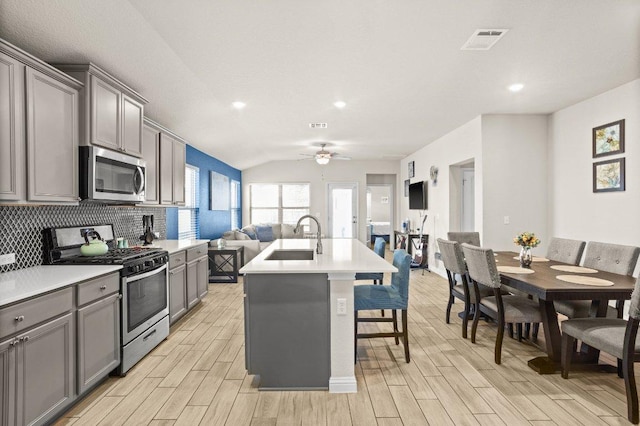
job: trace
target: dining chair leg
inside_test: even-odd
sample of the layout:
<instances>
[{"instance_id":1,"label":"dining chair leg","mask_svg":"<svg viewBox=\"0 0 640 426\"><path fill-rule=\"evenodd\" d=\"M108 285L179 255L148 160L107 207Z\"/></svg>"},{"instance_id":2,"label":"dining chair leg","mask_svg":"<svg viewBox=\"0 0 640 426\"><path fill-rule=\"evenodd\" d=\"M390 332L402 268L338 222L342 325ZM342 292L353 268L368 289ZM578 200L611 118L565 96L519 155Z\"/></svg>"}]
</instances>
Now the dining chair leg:
<instances>
[{"instance_id":1,"label":"dining chair leg","mask_svg":"<svg viewBox=\"0 0 640 426\"><path fill-rule=\"evenodd\" d=\"M454 302L454 296L450 293L447 307L446 312L446 323L449 324L450 322L450 314L452 306Z\"/></svg>"},{"instance_id":2,"label":"dining chair leg","mask_svg":"<svg viewBox=\"0 0 640 426\"><path fill-rule=\"evenodd\" d=\"M399 333L397 321L397 310L393 308L392 312L393 326L393 330L396 335L394 338L395 340L395 344L398 345L399 345L399 339L398 335Z\"/></svg>"},{"instance_id":3,"label":"dining chair leg","mask_svg":"<svg viewBox=\"0 0 640 426\"><path fill-rule=\"evenodd\" d=\"M534 323L532 327L532 340L533 342L537 342L538 341L539 323Z\"/></svg>"},{"instance_id":4,"label":"dining chair leg","mask_svg":"<svg viewBox=\"0 0 640 426\"><path fill-rule=\"evenodd\" d=\"M513 325L512 323L508 323L508 336L512 339L514 338L514 334ZM504 328L504 325L503 326Z\"/></svg>"},{"instance_id":5,"label":"dining chair leg","mask_svg":"<svg viewBox=\"0 0 640 426\"><path fill-rule=\"evenodd\" d=\"M498 327L495 346L495 351L494 360L497 365L501 364L501 351L504 335L504 330L505 326L504 317L501 315L499 315L498 322ZM509 328L512 329L512 327Z\"/></svg>"},{"instance_id":6,"label":"dining chair leg","mask_svg":"<svg viewBox=\"0 0 640 426\"><path fill-rule=\"evenodd\" d=\"M464 315L462 319L462 336L465 340L468 336L467 335L468 321L470 313L470 304L469 302L465 300L464 313Z\"/></svg>"},{"instance_id":7,"label":"dining chair leg","mask_svg":"<svg viewBox=\"0 0 640 426\"><path fill-rule=\"evenodd\" d=\"M522 342L523 334L523 327L522 323L518 323L516 324L516 328L517 338L518 342Z\"/></svg>"},{"instance_id":8,"label":"dining chair leg","mask_svg":"<svg viewBox=\"0 0 640 426\"><path fill-rule=\"evenodd\" d=\"M477 328L480 316L480 308L478 303L474 303L475 308L474 315L472 324L471 337L471 341L472 343L476 343L476 336Z\"/></svg>"},{"instance_id":9,"label":"dining chair leg","mask_svg":"<svg viewBox=\"0 0 640 426\"><path fill-rule=\"evenodd\" d=\"M382 280L374 280L374 284L383 285L383 284ZM381 310L381 316L384 317L385 317L385 312L382 308Z\"/></svg>"},{"instance_id":10,"label":"dining chair leg","mask_svg":"<svg viewBox=\"0 0 640 426\"><path fill-rule=\"evenodd\" d=\"M623 367L623 363L622 359L617 359L617 373L619 378L624 378Z\"/></svg>"},{"instance_id":11,"label":"dining chair leg","mask_svg":"<svg viewBox=\"0 0 640 426\"><path fill-rule=\"evenodd\" d=\"M526 323L524 329L524 335L523 337L528 340L530 339L531 333L531 323Z\"/></svg>"},{"instance_id":12,"label":"dining chair leg","mask_svg":"<svg viewBox=\"0 0 640 426\"><path fill-rule=\"evenodd\" d=\"M574 338L566 333L562 333L561 356L561 374L564 379L568 379L569 371L573 354L573 350L575 342Z\"/></svg>"},{"instance_id":13,"label":"dining chair leg","mask_svg":"<svg viewBox=\"0 0 640 426\"><path fill-rule=\"evenodd\" d=\"M409 363L410 361L409 345L408 338L408 325L407 310L402 310L402 316L403 338L403 342L405 355L405 359L406 363Z\"/></svg>"},{"instance_id":14,"label":"dining chair leg","mask_svg":"<svg viewBox=\"0 0 640 426\"><path fill-rule=\"evenodd\" d=\"M633 356L625 356L623 359L623 368L625 387L627 400L628 420L634 424L639 424L639 409L636 382L634 374L634 363Z\"/></svg>"}]
</instances>

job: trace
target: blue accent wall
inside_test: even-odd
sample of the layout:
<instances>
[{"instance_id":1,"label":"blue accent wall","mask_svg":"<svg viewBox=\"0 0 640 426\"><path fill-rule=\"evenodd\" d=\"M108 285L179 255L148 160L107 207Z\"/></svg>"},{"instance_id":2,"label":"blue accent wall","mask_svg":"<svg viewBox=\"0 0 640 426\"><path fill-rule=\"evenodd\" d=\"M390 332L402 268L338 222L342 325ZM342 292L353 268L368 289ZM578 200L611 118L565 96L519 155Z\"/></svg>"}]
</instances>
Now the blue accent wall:
<instances>
[{"instance_id":1,"label":"blue accent wall","mask_svg":"<svg viewBox=\"0 0 640 426\"><path fill-rule=\"evenodd\" d=\"M200 204L200 239L216 239L222 236L224 232L231 229L231 216L229 211L214 211L210 210L210 172L213 171L228 176L230 180L235 180L241 183L241 171L205 153L187 144L186 149L186 163L199 168ZM178 239L178 219L177 208L166 208L166 215L167 239Z\"/></svg>"}]
</instances>

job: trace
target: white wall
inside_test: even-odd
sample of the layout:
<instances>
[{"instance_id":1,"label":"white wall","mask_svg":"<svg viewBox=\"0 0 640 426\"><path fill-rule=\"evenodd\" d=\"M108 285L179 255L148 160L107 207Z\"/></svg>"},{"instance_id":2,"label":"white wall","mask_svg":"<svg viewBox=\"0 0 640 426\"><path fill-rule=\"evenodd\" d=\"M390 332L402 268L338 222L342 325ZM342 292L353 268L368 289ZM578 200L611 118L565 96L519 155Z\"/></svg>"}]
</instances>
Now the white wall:
<instances>
[{"instance_id":1,"label":"white wall","mask_svg":"<svg viewBox=\"0 0 640 426\"><path fill-rule=\"evenodd\" d=\"M391 218L391 205L390 207L391 197L390 188L387 186L369 186L368 189L371 194L371 209L370 216L372 222L389 222ZM383 203L383 198L386 198L387 203Z\"/></svg>"},{"instance_id":2,"label":"white wall","mask_svg":"<svg viewBox=\"0 0 640 426\"><path fill-rule=\"evenodd\" d=\"M550 235L568 238L640 246L640 227L638 221L640 210L640 95L640 78L619 87L559 111L551 115L549 125L549 224ZM613 158L626 157L626 190L620 192L592 193L592 163ZM625 154L592 159L592 128L625 118Z\"/></svg>"},{"instance_id":3,"label":"white wall","mask_svg":"<svg viewBox=\"0 0 640 426\"><path fill-rule=\"evenodd\" d=\"M482 245L497 250L516 250L512 239L518 234L525 231L534 232L541 240L541 244L533 253L544 256L549 237L547 222L547 115L482 115L482 149L483 207ZM509 224L505 224L504 216L509 216ZM476 162L476 180L478 172Z\"/></svg>"},{"instance_id":4,"label":"white wall","mask_svg":"<svg viewBox=\"0 0 640 426\"><path fill-rule=\"evenodd\" d=\"M254 183L310 183L311 196L310 205L310 214L317 215L320 220L323 230L327 230L327 184L339 182L358 182L358 196L359 200L358 211L359 222L358 237L363 243L366 239L366 196L367 174L386 174L399 175L399 161L331 161L328 165L321 166L312 161L275 161L244 170L242 174L243 196L243 224L250 224L249 213L249 184Z\"/></svg>"},{"instance_id":5,"label":"white wall","mask_svg":"<svg viewBox=\"0 0 640 426\"><path fill-rule=\"evenodd\" d=\"M437 250L436 243L437 238L447 238L450 216L449 166L474 160L476 165L475 192L475 201L476 205L475 224L482 224L483 204L481 126L481 118L477 117L411 155L402 160L400 168L402 182L408 178L408 162L415 161L415 177L410 179L412 183L430 179L429 174L430 166L435 165L439 170L438 181L436 187L429 181L427 220L425 224L425 232L429 234L429 265L430 269L442 275L446 274L441 261L434 260L434 255ZM398 218L401 223L407 217L411 220L412 228L419 227L422 221L420 215L422 211L408 210L408 198L404 196L404 190L401 185L399 192L401 213Z\"/></svg>"}]
</instances>

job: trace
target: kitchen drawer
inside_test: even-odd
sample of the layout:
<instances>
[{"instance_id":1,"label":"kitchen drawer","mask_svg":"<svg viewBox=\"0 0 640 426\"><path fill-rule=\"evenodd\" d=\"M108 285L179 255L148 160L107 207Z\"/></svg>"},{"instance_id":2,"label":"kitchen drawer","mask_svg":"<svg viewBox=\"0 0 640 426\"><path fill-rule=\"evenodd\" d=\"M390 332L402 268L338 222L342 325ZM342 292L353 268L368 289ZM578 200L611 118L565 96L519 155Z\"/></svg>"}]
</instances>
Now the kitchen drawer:
<instances>
[{"instance_id":1,"label":"kitchen drawer","mask_svg":"<svg viewBox=\"0 0 640 426\"><path fill-rule=\"evenodd\" d=\"M181 252L174 253L170 255L169 260L169 269L174 269L172 268L178 267L185 264L186 260L186 255L185 251L179 251Z\"/></svg>"},{"instance_id":2,"label":"kitchen drawer","mask_svg":"<svg viewBox=\"0 0 640 426\"><path fill-rule=\"evenodd\" d=\"M80 306L94 301L119 291L120 289L120 277L118 273L103 276L77 285L77 305Z\"/></svg>"},{"instance_id":3,"label":"kitchen drawer","mask_svg":"<svg viewBox=\"0 0 640 426\"><path fill-rule=\"evenodd\" d=\"M72 286L64 289L23 302L0 309L0 340L5 337L25 330L42 322L50 319L71 310L73 306Z\"/></svg>"},{"instance_id":4,"label":"kitchen drawer","mask_svg":"<svg viewBox=\"0 0 640 426\"><path fill-rule=\"evenodd\" d=\"M203 244L187 250L187 262L190 262L199 258L203 256L206 256L208 252L208 246L207 244Z\"/></svg>"}]
</instances>

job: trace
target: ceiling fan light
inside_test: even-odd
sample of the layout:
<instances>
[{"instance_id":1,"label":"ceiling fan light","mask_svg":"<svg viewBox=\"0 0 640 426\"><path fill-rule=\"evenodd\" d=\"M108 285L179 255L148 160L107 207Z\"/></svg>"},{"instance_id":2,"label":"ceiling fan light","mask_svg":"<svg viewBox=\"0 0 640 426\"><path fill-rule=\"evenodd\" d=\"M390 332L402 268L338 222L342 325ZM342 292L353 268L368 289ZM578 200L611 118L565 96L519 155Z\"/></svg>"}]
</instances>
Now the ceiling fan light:
<instances>
[{"instance_id":1,"label":"ceiling fan light","mask_svg":"<svg viewBox=\"0 0 640 426\"><path fill-rule=\"evenodd\" d=\"M316 154L315 159L317 163L321 165L325 165L328 164L331 158L330 154Z\"/></svg>"}]
</instances>

